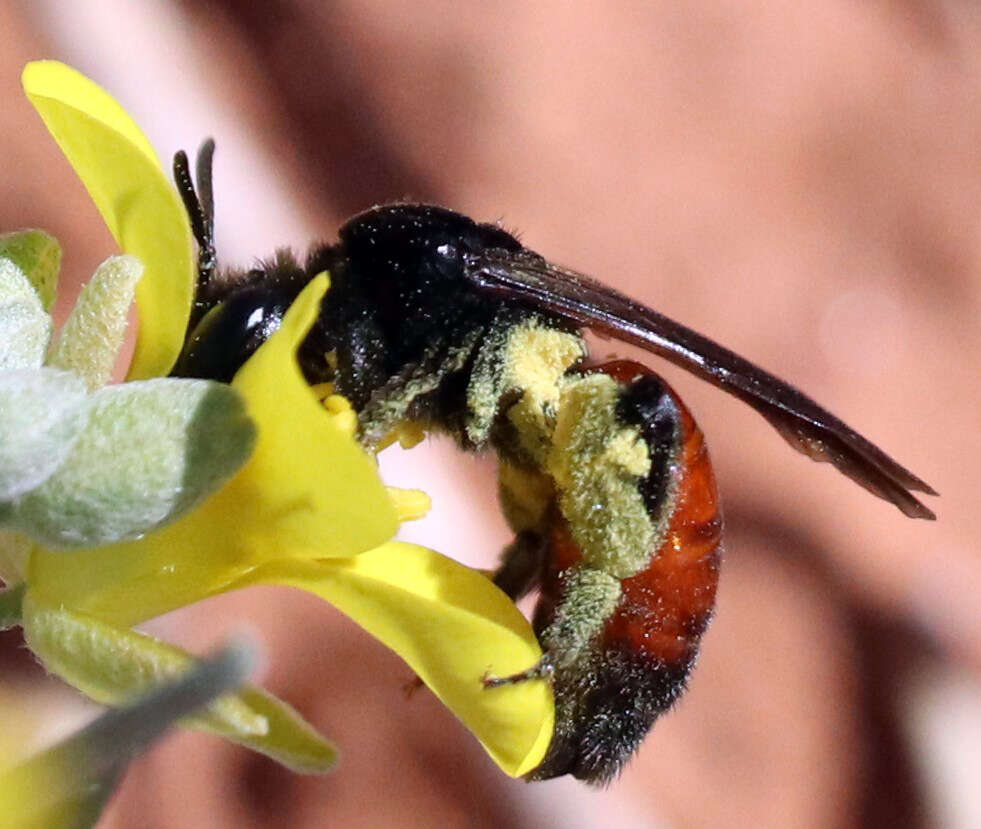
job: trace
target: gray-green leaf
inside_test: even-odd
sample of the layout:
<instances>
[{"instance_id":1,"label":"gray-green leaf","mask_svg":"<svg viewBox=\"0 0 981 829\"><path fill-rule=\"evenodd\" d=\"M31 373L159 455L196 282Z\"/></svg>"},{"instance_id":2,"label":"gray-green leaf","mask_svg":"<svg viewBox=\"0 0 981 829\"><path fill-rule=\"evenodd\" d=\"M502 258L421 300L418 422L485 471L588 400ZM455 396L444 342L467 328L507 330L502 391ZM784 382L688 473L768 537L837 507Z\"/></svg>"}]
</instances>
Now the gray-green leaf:
<instances>
[{"instance_id":1,"label":"gray-green leaf","mask_svg":"<svg viewBox=\"0 0 981 829\"><path fill-rule=\"evenodd\" d=\"M62 467L39 487L20 499L6 518L8 526L18 529L41 543L55 547L95 546L138 537L175 519L204 499L235 473L253 451L256 430L237 391L226 385L207 381L161 378L104 388L90 397L89 422Z\"/></svg>"},{"instance_id":2,"label":"gray-green leaf","mask_svg":"<svg viewBox=\"0 0 981 829\"><path fill-rule=\"evenodd\" d=\"M36 291L22 271L11 261L0 258L0 371L22 368L36 368L41 365L51 334L52 324Z\"/></svg>"},{"instance_id":3,"label":"gray-green leaf","mask_svg":"<svg viewBox=\"0 0 981 829\"><path fill-rule=\"evenodd\" d=\"M126 765L177 720L190 714L241 683L251 664L251 655L241 647L230 647L192 668L185 676L155 688L125 708L105 713L76 734L0 773L0 801L5 806L4 825L21 829L77 829L94 826Z\"/></svg>"},{"instance_id":4,"label":"gray-green leaf","mask_svg":"<svg viewBox=\"0 0 981 829\"><path fill-rule=\"evenodd\" d=\"M48 357L48 365L73 371L83 379L91 392L99 389L109 381L127 328L128 312L132 303L136 284L143 272L143 265L133 256L114 256L102 263L82 290L67 320L56 338Z\"/></svg>"},{"instance_id":5,"label":"gray-green leaf","mask_svg":"<svg viewBox=\"0 0 981 829\"><path fill-rule=\"evenodd\" d=\"M50 311L56 297L58 279L62 255L60 244L52 235L42 230L33 229L18 231L0 235L0 259L9 260L19 268L33 286L43 305L44 309Z\"/></svg>"},{"instance_id":6,"label":"gray-green leaf","mask_svg":"<svg viewBox=\"0 0 981 829\"><path fill-rule=\"evenodd\" d=\"M43 368L0 371L0 501L10 501L41 485L62 465L71 452L88 420L87 396L83 381L71 372Z\"/></svg>"}]
</instances>

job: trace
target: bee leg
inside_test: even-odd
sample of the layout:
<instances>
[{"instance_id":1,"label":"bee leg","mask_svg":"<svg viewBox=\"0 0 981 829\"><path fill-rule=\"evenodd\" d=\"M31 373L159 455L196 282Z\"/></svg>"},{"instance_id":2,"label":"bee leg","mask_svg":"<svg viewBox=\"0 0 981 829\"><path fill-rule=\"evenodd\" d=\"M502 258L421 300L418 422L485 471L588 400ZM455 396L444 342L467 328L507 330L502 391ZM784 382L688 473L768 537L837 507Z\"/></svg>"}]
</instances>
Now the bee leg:
<instances>
[{"instance_id":1,"label":"bee leg","mask_svg":"<svg viewBox=\"0 0 981 829\"><path fill-rule=\"evenodd\" d=\"M486 674L482 679L482 683L485 689L501 687L537 679L550 680L555 670L554 664L546 652L539 662L522 672L504 677L497 677Z\"/></svg>"},{"instance_id":2,"label":"bee leg","mask_svg":"<svg viewBox=\"0 0 981 829\"><path fill-rule=\"evenodd\" d=\"M502 562L493 578L494 583L513 600L517 600L539 585L547 550L545 541L540 534L532 530L523 530L517 534L514 540L502 551Z\"/></svg>"},{"instance_id":3,"label":"bee leg","mask_svg":"<svg viewBox=\"0 0 981 829\"><path fill-rule=\"evenodd\" d=\"M502 552L502 563L493 578L495 584L513 600L517 600L540 585L548 551L547 542L537 531L527 529L518 532L514 540ZM484 688L494 688L535 679L547 679L552 675L554 668L547 652L539 662L522 672L504 677L498 677L487 674L481 679Z\"/></svg>"},{"instance_id":4,"label":"bee leg","mask_svg":"<svg viewBox=\"0 0 981 829\"><path fill-rule=\"evenodd\" d=\"M557 672L576 672L576 664L587 664L594 654L598 638L620 599L621 590L619 581L607 573L590 567L575 567L563 573L561 579L561 600L547 611L549 620L539 636L544 653L540 661L525 671L506 677L484 676L483 683L486 689L535 679L553 680Z\"/></svg>"}]
</instances>

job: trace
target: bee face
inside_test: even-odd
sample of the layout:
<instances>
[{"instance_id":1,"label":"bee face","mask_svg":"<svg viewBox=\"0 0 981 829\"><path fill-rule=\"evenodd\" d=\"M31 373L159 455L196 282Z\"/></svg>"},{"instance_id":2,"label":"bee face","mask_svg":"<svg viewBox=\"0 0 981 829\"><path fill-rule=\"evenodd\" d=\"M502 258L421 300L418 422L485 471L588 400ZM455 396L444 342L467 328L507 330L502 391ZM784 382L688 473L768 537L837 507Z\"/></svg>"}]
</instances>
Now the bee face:
<instances>
[{"instance_id":1,"label":"bee face","mask_svg":"<svg viewBox=\"0 0 981 829\"><path fill-rule=\"evenodd\" d=\"M553 265L501 229L435 206L400 204L373 208L345 223L335 245L314 247L304 266L282 251L272 263L245 273L217 276L212 238L210 163L213 144L206 143L199 158L197 192L182 152L175 159L175 175L200 248L198 299L186 347L175 370L185 375L227 380L273 330L305 283L324 270L331 274L331 292L298 357L309 382L332 381L358 413L360 441L370 449L403 422L452 436L464 450L492 450L499 457L501 502L516 539L506 550L494 581L514 599L535 588L541 593L533 622L544 652L541 663L516 676L486 678L487 693L503 683L550 681L556 698L556 732L542 765L529 775L536 780L569 773L592 782L606 782L620 770L655 721L682 692L713 608L718 573L721 514L704 439L679 397L649 369L626 360L589 368L582 327L618 338L676 363L756 408L790 444L813 459L824 460L913 518L934 516L911 492L936 492L801 392L703 336L578 273Z\"/></svg>"}]
</instances>

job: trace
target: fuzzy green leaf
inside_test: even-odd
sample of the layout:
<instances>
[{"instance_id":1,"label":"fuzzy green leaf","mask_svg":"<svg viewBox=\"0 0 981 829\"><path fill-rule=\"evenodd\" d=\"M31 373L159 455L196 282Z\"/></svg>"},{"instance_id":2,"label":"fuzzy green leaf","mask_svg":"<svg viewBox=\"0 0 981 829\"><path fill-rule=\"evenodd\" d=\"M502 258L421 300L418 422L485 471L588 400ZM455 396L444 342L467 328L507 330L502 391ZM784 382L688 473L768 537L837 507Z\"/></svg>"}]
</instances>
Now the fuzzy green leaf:
<instances>
[{"instance_id":1,"label":"fuzzy green leaf","mask_svg":"<svg viewBox=\"0 0 981 829\"><path fill-rule=\"evenodd\" d=\"M41 300L28 279L15 263L0 257L0 371L24 368L38 368L41 364L51 336L52 322L42 305Z\"/></svg>"},{"instance_id":2,"label":"fuzzy green leaf","mask_svg":"<svg viewBox=\"0 0 981 829\"><path fill-rule=\"evenodd\" d=\"M7 827L49 829L94 826L127 763L180 718L187 716L243 682L251 663L250 654L239 647L229 647L176 680L154 689L123 709L106 712L79 732L0 774L0 812Z\"/></svg>"},{"instance_id":3,"label":"fuzzy green leaf","mask_svg":"<svg viewBox=\"0 0 981 829\"><path fill-rule=\"evenodd\" d=\"M62 254L61 246L54 237L45 231L33 229L14 232L0 235L0 259L8 259L17 266L33 286L42 303L45 310L50 311L55 301Z\"/></svg>"},{"instance_id":4,"label":"fuzzy green leaf","mask_svg":"<svg viewBox=\"0 0 981 829\"><path fill-rule=\"evenodd\" d=\"M196 661L182 650L141 633L107 624L88 615L49 604L29 590L23 601L24 635L28 646L50 670L95 700L112 705L124 704L161 682L184 674ZM273 758L298 771L322 773L329 770L336 761L336 749L291 707L261 689L247 685L238 693L224 696L211 705L206 713L187 719L184 724L220 735Z\"/></svg>"},{"instance_id":5,"label":"fuzzy green leaf","mask_svg":"<svg viewBox=\"0 0 981 829\"><path fill-rule=\"evenodd\" d=\"M0 579L8 586L25 580L30 555L34 547L34 543L26 536L20 533L0 530Z\"/></svg>"},{"instance_id":6,"label":"fuzzy green leaf","mask_svg":"<svg viewBox=\"0 0 981 829\"><path fill-rule=\"evenodd\" d=\"M29 589L23 599L23 626L25 642L47 669L99 703L115 706L128 704L160 683L182 676L194 663L194 659L184 651L144 634L110 625L85 614L49 604ZM224 730L243 736L266 734L267 724L263 716L253 711L237 697L229 695L218 699L199 720L215 730Z\"/></svg>"},{"instance_id":7,"label":"fuzzy green leaf","mask_svg":"<svg viewBox=\"0 0 981 829\"><path fill-rule=\"evenodd\" d=\"M338 755L336 747L322 735L291 706L258 686L245 685L237 695L252 711L264 717L267 724L266 734L240 736L225 730L216 729L209 723L195 723L195 727L211 732L270 757L295 772L310 774L323 774L331 771L336 764Z\"/></svg>"},{"instance_id":8,"label":"fuzzy green leaf","mask_svg":"<svg viewBox=\"0 0 981 829\"><path fill-rule=\"evenodd\" d=\"M48 358L48 365L73 371L83 379L90 391L95 391L109 382L127 327L129 310L132 304L136 285L143 271L142 264L133 256L118 256L110 258L100 265L84 288L54 343Z\"/></svg>"},{"instance_id":9,"label":"fuzzy green leaf","mask_svg":"<svg viewBox=\"0 0 981 829\"><path fill-rule=\"evenodd\" d=\"M43 544L54 547L96 546L136 537L174 520L219 488L250 457L257 433L239 394L228 385L196 380L157 379L106 387L90 397L89 422L68 457L53 476L14 503L5 521L9 528L18 529Z\"/></svg>"},{"instance_id":10,"label":"fuzzy green leaf","mask_svg":"<svg viewBox=\"0 0 981 829\"><path fill-rule=\"evenodd\" d=\"M5 630L20 624L22 617L22 605L25 586L23 582L0 589L0 630Z\"/></svg>"},{"instance_id":11,"label":"fuzzy green leaf","mask_svg":"<svg viewBox=\"0 0 981 829\"><path fill-rule=\"evenodd\" d=\"M82 380L70 372L43 368L37 370L24 369L0 372L0 502L6 502L24 495L49 479L71 454L88 420L87 398Z\"/></svg>"}]
</instances>

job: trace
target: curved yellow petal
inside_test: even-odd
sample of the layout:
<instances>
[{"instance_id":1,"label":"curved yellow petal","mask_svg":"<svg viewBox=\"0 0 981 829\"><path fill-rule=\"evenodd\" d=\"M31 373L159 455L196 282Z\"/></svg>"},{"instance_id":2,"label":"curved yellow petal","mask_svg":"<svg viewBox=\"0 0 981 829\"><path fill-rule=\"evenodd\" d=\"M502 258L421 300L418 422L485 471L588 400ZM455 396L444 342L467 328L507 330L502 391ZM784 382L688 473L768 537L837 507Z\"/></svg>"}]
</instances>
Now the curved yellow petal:
<instances>
[{"instance_id":1,"label":"curved yellow petal","mask_svg":"<svg viewBox=\"0 0 981 829\"><path fill-rule=\"evenodd\" d=\"M318 276L306 287L285 316L279 331L254 354L236 375L231 384L245 396L250 414L260 427L257 449L239 476L219 494L223 506L214 519L227 521L236 510L242 522L251 522L265 558L302 555L320 558L348 555L371 548L391 538L399 527L395 506L380 479L375 460L354 441L353 436L324 409L300 372L295 353L317 316L329 283L326 273ZM256 484L269 491L264 503L276 505L277 524L274 528L256 522L245 504ZM319 528L313 529L308 523L315 518Z\"/></svg>"},{"instance_id":2,"label":"curved yellow petal","mask_svg":"<svg viewBox=\"0 0 981 829\"><path fill-rule=\"evenodd\" d=\"M482 574L428 549L395 541L359 556L321 561L299 560L269 562L246 575L237 586L256 583L289 585L320 595L400 655L479 740L497 764L509 775L521 776L540 764L551 739L554 722L554 704L548 683L538 680L486 690L481 681L485 675L506 676L525 670L540 660L541 650L531 628L512 602Z\"/></svg>"},{"instance_id":3,"label":"curved yellow petal","mask_svg":"<svg viewBox=\"0 0 981 829\"><path fill-rule=\"evenodd\" d=\"M281 557L346 557L368 550L392 538L397 528L396 510L378 475L374 460L325 412L299 371L294 352L317 315L328 284L323 274L307 286L288 311L279 330L251 357L232 383L242 394L260 435L253 455L231 481L187 516L136 541L68 553L37 549L31 558L28 582L66 605L119 625L131 625L229 588L230 583L258 564Z\"/></svg>"},{"instance_id":4,"label":"curved yellow petal","mask_svg":"<svg viewBox=\"0 0 981 829\"><path fill-rule=\"evenodd\" d=\"M57 61L36 61L26 65L21 79L26 93L90 194L122 250L141 259L146 272L137 286L137 302L141 312L137 344L129 374L131 380L168 374L181 349L191 305L196 278L190 227L180 199L164 172L146 136L112 97L84 75Z\"/></svg>"}]
</instances>

